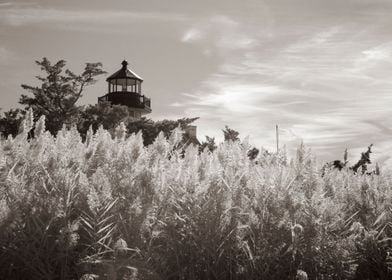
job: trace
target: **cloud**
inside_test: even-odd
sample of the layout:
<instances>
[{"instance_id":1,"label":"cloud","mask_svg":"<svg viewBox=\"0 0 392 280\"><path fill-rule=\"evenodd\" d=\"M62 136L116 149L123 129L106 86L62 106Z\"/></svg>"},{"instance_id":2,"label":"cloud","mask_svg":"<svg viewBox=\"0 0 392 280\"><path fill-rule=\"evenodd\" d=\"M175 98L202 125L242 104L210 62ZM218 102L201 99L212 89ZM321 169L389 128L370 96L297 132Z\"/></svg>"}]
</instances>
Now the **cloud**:
<instances>
[{"instance_id":1,"label":"cloud","mask_svg":"<svg viewBox=\"0 0 392 280\"><path fill-rule=\"evenodd\" d=\"M257 146L263 145L272 150L275 144L274 125L278 124L289 133L281 136L282 143L287 144L289 151L293 154L301 139L316 152L322 160L333 160L340 156L346 147L353 151L353 160L371 143L380 147L389 147L390 125L392 118L388 109L392 101L392 88L391 43L383 38L376 40L365 40L370 36L374 36L371 29L365 31L349 24L341 24L327 27L312 27L302 31L302 35L287 40L285 32L275 33L273 37L257 37L257 43L250 48L244 48L232 55L226 55L217 71L204 81L194 93L196 97L190 98L185 106L187 114L202 117L199 121L201 125L210 127L205 133L213 131L212 126L217 131L226 124L240 131L242 136L250 135ZM373 158L392 162L389 158L381 158L376 148ZM210 135L221 139L220 135L215 133ZM242 27L232 23L234 29ZM200 136L205 132L200 128Z\"/></svg>"},{"instance_id":2,"label":"cloud","mask_svg":"<svg viewBox=\"0 0 392 280\"><path fill-rule=\"evenodd\" d=\"M215 15L200 20L193 23L192 26L185 30L180 40L185 43L196 43L203 46L205 53L210 54L211 49L215 49L218 53L223 52L222 55L226 55L226 51L232 51L250 49L258 45L258 39L248 30L244 29L244 25L237 20L225 15Z\"/></svg>"},{"instance_id":3,"label":"cloud","mask_svg":"<svg viewBox=\"0 0 392 280\"><path fill-rule=\"evenodd\" d=\"M0 3L0 8L3 7L8 7L14 5L10 2L6 2L4 3Z\"/></svg>"},{"instance_id":4,"label":"cloud","mask_svg":"<svg viewBox=\"0 0 392 280\"><path fill-rule=\"evenodd\" d=\"M178 102L172 102L174 103L170 104L170 106L175 107L181 107L184 105L182 103Z\"/></svg>"},{"instance_id":5,"label":"cloud","mask_svg":"<svg viewBox=\"0 0 392 280\"><path fill-rule=\"evenodd\" d=\"M11 26L21 26L35 24L50 23L73 23L108 24L117 24L135 21L156 21L171 22L186 21L186 17L182 15L177 14L150 12L135 12L111 10L83 10L65 10L31 7L24 7L24 5L10 5L6 5L0 6L0 23Z\"/></svg>"},{"instance_id":6,"label":"cloud","mask_svg":"<svg viewBox=\"0 0 392 280\"><path fill-rule=\"evenodd\" d=\"M274 89L272 88L264 87L260 85L242 84L233 84L225 85L221 84L220 86L216 84L215 88L214 93L205 94L196 98L192 101L192 105L197 106L215 107L220 110L225 110L223 111L227 113L248 114L254 114L258 112L265 110L256 104Z\"/></svg>"},{"instance_id":7,"label":"cloud","mask_svg":"<svg viewBox=\"0 0 392 280\"><path fill-rule=\"evenodd\" d=\"M220 37L219 38L216 43L218 48L221 49L237 50L240 49L248 49L252 48L258 44L256 39L249 36L250 35L238 34L234 34L234 33L230 36L224 36L224 35Z\"/></svg>"},{"instance_id":8,"label":"cloud","mask_svg":"<svg viewBox=\"0 0 392 280\"><path fill-rule=\"evenodd\" d=\"M375 144L373 157L391 149L390 136L392 119L389 108L392 103L392 49L391 32L392 20L387 15L392 4L385 0L329 0L268 0L243 3L232 1L210 4L208 12L190 4L185 8L178 4L169 11L165 8L157 12L141 12L121 10L68 10L43 8L36 5L15 5L11 2L0 5L0 24L8 26L41 26L76 30L117 32L113 26L139 23L143 31L152 29L149 36L161 39L162 32L155 27L159 24L170 22L182 33L174 33L175 41L161 48L166 54L174 53L172 59L177 57L177 51L189 60L178 68L174 65L168 69L175 77L185 64L201 75L177 81L181 86L180 93L186 88L188 93L176 95L168 113L167 108L153 114L164 117L182 117L172 112L184 113L189 116L199 116L198 125L199 135L207 134L221 140L222 136L220 131L226 124L240 131L242 136L251 135L254 144L273 150L275 145L275 125L288 132L281 135L282 144L286 144L292 153L302 138L324 161L339 158L347 146L354 159L371 143ZM0 48L0 60L11 55ZM143 38L136 37L141 46L148 43ZM160 69L157 60L150 63L154 69ZM392 163L390 157L378 157L383 161Z\"/></svg>"},{"instance_id":9,"label":"cloud","mask_svg":"<svg viewBox=\"0 0 392 280\"><path fill-rule=\"evenodd\" d=\"M196 28L190 28L190 29L186 31L183 35L181 39L182 42L187 43L197 41L203 38L204 35L202 31L201 31Z\"/></svg>"},{"instance_id":10,"label":"cloud","mask_svg":"<svg viewBox=\"0 0 392 280\"><path fill-rule=\"evenodd\" d=\"M390 74L390 70L392 67L392 41L391 41L375 46L369 48L362 51L356 58L354 62L351 70L354 74L363 76L373 80L378 80L382 79L385 80L386 76Z\"/></svg>"}]
</instances>

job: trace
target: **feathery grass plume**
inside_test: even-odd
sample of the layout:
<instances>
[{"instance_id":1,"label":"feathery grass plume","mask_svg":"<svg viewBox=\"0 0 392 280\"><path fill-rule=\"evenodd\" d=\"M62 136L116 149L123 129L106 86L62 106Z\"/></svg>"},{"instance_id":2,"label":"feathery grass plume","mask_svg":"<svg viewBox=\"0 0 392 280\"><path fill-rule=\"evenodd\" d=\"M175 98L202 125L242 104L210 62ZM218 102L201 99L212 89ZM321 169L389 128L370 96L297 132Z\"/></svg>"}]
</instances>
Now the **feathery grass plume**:
<instances>
[{"instance_id":1,"label":"feathery grass plume","mask_svg":"<svg viewBox=\"0 0 392 280\"><path fill-rule=\"evenodd\" d=\"M35 138L40 138L45 132L45 115L42 115L36 123L35 126L34 134Z\"/></svg>"},{"instance_id":2,"label":"feathery grass plume","mask_svg":"<svg viewBox=\"0 0 392 280\"><path fill-rule=\"evenodd\" d=\"M299 280L308 280L308 276L306 272L302 270L297 270L297 272L296 279Z\"/></svg>"},{"instance_id":3,"label":"feathery grass plume","mask_svg":"<svg viewBox=\"0 0 392 280\"><path fill-rule=\"evenodd\" d=\"M124 123L122 121L115 129L115 136L117 140L121 142L124 141L127 133L127 129Z\"/></svg>"},{"instance_id":4,"label":"feathery grass plume","mask_svg":"<svg viewBox=\"0 0 392 280\"><path fill-rule=\"evenodd\" d=\"M29 132L33 129L34 125L34 116L32 108L29 108L26 113L25 119L26 121L25 123L26 127L26 131Z\"/></svg>"},{"instance_id":5,"label":"feathery grass plume","mask_svg":"<svg viewBox=\"0 0 392 280\"><path fill-rule=\"evenodd\" d=\"M0 202L0 227L2 226L5 221L6 223L7 218L9 217L10 213L11 210L7 204L7 203L6 199L1 199Z\"/></svg>"},{"instance_id":6,"label":"feathery grass plume","mask_svg":"<svg viewBox=\"0 0 392 280\"><path fill-rule=\"evenodd\" d=\"M94 133L92 127L92 125L90 125L88 130L87 131L86 135L85 144L88 147L90 145L93 140Z\"/></svg>"},{"instance_id":7,"label":"feathery grass plume","mask_svg":"<svg viewBox=\"0 0 392 280\"><path fill-rule=\"evenodd\" d=\"M18 134L17 136L22 135L26 135L27 138L28 129L28 125L26 119L23 119L21 123L20 124Z\"/></svg>"},{"instance_id":8,"label":"feathery grass plume","mask_svg":"<svg viewBox=\"0 0 392 280\"><path fill-rule=\"evenodd\" d=\"M99 278L99 275L95 274L87 273L89 274L83 274L80 279L81 280L94 280Z\"/></svg>"},{"instance_id":9,"label":"feathery grass plume","mask_svg":"<svg viewBox=\"0 0 392 280\"><path fill-rule=\"evenodd\" d=\"M152 279L186 279L356 279L360 275L366 275L367 279L391 279L391 251L392 187L391 172L387 169L377 176L351 172L345 167L340 171L332 170L323 177L316 171L319 167L310 151L300 145L297 158L290 163L281 150L277 155L262 149L257 157L258 164L248 158L250 146L246 141L227 141L218 145L216 149L200 151L194 146L182 147L178 129L168 139L161 133L151 145L144 147L141 132L124 138L122 129L114 136L102 127L94 134L91 128L83 142L75 127L64 127L54 138L45 132L43 117L36 125L35 138L28 137L26 123L19 137L0 140L0 207L3 211L0 219L0 274L5 279L77 279L117 274ZM118 249L116 243L124 249L124 257L115 259Z\"/></svg>"},{"instance_id":10,"label":"feathery grass plume","mask_svg":"<svg viewBox=\"0 0 392 280\"><path fill-rule=\"evenodd\" d=\"M180 124L179 126L174 129L171 133L168 141L172 147L176 148L181 142L183 138L184 132L181 128Z\"/></svg>"},{"instance_id":11,"label":"feathery grass plume","mask_svg":"<svg viewBox=\"0 0 392 280\"><path fill-rule=\"evenodd\" d=\"M115 242L114 247L114 252L116 257L125 257L127 255L127 251L128 247L127 243L124 239L120 238Z\"/></svg>"}]
</instances>

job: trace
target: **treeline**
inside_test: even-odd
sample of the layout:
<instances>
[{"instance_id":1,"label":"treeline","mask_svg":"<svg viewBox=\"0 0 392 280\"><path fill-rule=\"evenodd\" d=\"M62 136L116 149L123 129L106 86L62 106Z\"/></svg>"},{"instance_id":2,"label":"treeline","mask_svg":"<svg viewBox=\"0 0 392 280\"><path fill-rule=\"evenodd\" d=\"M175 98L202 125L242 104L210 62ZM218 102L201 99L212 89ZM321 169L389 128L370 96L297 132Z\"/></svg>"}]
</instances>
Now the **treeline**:
<instances>
[{"instance_id":1,"label":"treeline","mask_svg":"<svg viewBox=\"0 0 392 280\"><path fill-rule=\"evenodd\" d=\"M200 142L187 133L187 129L198 117L173 120L154 121L144 117L139 119L133 117L128 107L119 105L112 105L107 102L98 103L93 105L81 106L77 105L86 88L96 83L98 77L106 73L102 68L102 63L87 63L82 73L77 74L66 68L66 60L60 60L53 64L46 57L40 61L35 61L43 72L43 76L37 76L40 86L34 86L22 84L22 88L30 93L29 95L22 94L18 102L25 108L6 111L0 119L0 134L4 137L11 135L15 137L20 131L21 123L28 113L33 115L29 118L33 121L37 121L39 117L44 115L47 119L46 128L53 136L64 127L68 128L75 127L84 140L89 129L95 131L101 126L114 135L116 129L122 122L128 135L141 131L144 145L151 145L161 131L167 139L175 128L180 127L184 132L182 145L189 143L198 144L200 153L206 149L211 152L217 148L215 138L206 136L204 141ZM325 164L320 172L324 174L327 170L332 168L341 170L347 167L355 172L370 173L378 175L380 171L377 164L375 170L367 171L367 165L371 164L370 156L372 144L367 151L363 153L357 163L349 168L346 153L343 160L335 160ZM239 141L239 133L227 126L223 129L224 141ZM255 160L259 154L260 150L252 146L248 152L248 156L251 160ZM270 154L265 149L263 153ZM30 131L31 137L34 132Z\"/></svg>"},{"instance_id":2,"label":"treeline","mask_svg":"<svg viewBox=\"0 0 392 280\"><path fill-rule=\"evenodd\" d=\"M206 136L202 143L188 134L187 129L198 117L173 120L154 121L147 118L134 118L127 106L111 105L108 101L86 106L78 106L77 103L83 95L86 88L96 83L98 77L106 73L102 68L102 63L87 63L82 73L77 74L66 68L66 60L60 60L53 64L46 57L36 62L44 74L36 77L41 84L40 86L34 86L22 84L22 88L30 93L29 95L21 94L19 102L25 109L14 109L4 112L0 120L0 132L3 137L16 136L20 131L21 122L30 111L32 121L37 121L40 116L46 116L46 128L52 135L56 135L64 126L68 128L75 127L84 139L90 127L94 132L101 126L113 134L116 127L123 123L128 134L142 132L144 145L151 145L161 131L167 138L175 128L179 127L184 131L183 144L190 143L199 145L199 150L202 151L207 148L210 152L218 148L214 137ZM223 132L225 141L238 141L240 136L238 132L226 126ZM259 149L252 148L249 155L253 160L258 154Z\"/></svg>"},{"instance_id":3,"label":"treeline","mask_svg":"<svg viewBox=\"0 0 392 280\"><path fill-rule=\"evenodd\" d=\"M34 114L33 120L37 121L40 116L45 115L47 120L46 124L46 128L52 135L56 135L59 130L64 126L68 128L75 126L81 135L85 136L90 127L95 131L102 125L104 128L112 132L120 123L124 123L129 134L142 130L145 145L151 144L162 130L167 137L174 128L179 127L185 130L192 123L199 118L183 118L176 120L172 120L154 121L146 118L136 119L131 116L128 107L119 105L112 105L109 103L102 103L79 107L77 103L83 95L86 88L96 83L98 77L106 73L102 68L102 63L87 63L82 73L76 74L68 69L66 69L66 63L63 59L53 64L46 57L39 61L35 61L43 72L43 76L36 76L41 85L34 86L22 84L22 88L30 93L29 95L22 94L18 102L25 108L21 109L14 109L4 112L0 120L0 132L3 137L13 136L17 136L22 120L31 108Z\"/></svg>"},{"instance_id":4,"label":"treeline","mask_svg":"<svg viewBox=\"0 0 392 280\"><path fill-rule=\"evenodd\" d=\"M187 133L187 129L198 117L173 120L154 121L144 117L139 119L132 116L128 107L119 105L111 105L108 101L86 106L78 106L77 103L83 95L86 88L96 83L98 77L106 73L102 68L102 63L87 63L82 73L77 74L66 68L66 60L60 60L53 64L46 57L39 61L35 61L43 72L43 76L36 76L41 86L34 86L22 84L22 88L30 93L29 95L22 94L19 100L24 109L11 109L3 113L0 119L0 132L3 137L16 136L20 131L21 123L31 109L33 113L32 121L37 121L40 116L44 115L47 119L46 128L52 135L56 135L64 126L68 128L75 127L84 139L90 127L94 132L101 126L114 134L116 127L124 123L128 135L142 131L144 145L152 144L161 130L167 138L175 128L180 127L184 132L184 143L190 142L199 145L200 152L207 148L210 152L217 148L214 137L206 136L206 140L200 143ZM223 132L225 141L230 140L235 141L239 140L238 132L226 126ZM258 150L254 148L251 152L251 157L257 156Z\"/></svg>"}]
</instances>

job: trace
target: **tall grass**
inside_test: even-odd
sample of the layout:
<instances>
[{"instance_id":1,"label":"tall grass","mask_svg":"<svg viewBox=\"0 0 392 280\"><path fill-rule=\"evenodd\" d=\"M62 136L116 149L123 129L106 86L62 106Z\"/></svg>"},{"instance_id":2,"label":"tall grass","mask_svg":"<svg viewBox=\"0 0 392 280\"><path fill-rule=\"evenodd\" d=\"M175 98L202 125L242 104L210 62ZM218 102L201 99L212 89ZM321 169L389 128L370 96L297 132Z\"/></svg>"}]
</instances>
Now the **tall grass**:
<instances>
[{"instance_id":1,"label":"tall grass","mask_svg":"<svg viewBox=\"0 0 392 280\"><path fill-rule=\"evenodd\" d=\"M197 147L189 146L183 151L180 131L176 129L168 140L161 133L152 145L144 147L141 134L126 136L125 128L121 126L112 134L101 128L95 132L89 131L84 142L75 128L61 130L55 138L46 132L44 118L35 123L24 121L19 136L0 140L0 279L7 279L392 279L391 237L392 175L385 170L380 176L355 174L348 170L330 170L321 178L313 156L301 145L296 156L289 164L284 154L262 154L256 162L248 159L247 152L251 147L245 142L224 142L212 153L208 151L199 154Z\"/></svg>"}]
</instances>

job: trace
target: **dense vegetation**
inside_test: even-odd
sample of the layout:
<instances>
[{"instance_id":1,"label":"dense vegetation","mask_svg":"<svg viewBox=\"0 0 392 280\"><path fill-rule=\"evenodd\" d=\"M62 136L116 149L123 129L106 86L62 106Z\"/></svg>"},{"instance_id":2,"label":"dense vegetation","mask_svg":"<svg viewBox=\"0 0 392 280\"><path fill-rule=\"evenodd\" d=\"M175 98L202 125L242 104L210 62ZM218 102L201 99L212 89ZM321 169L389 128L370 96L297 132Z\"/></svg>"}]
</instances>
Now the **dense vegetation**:
<instances>
[{"instance_id":1,"label":"dense vegetation","mask_svg":"<svg viewBox=\"0 0 392 280\"><path fill-rule=\"evenodd\" d=\"M299 146L296 158L289 162L284 154L260 153L255 160L250 159L248 154L252 147L245 142L227 140L211 151L207 145L201 154L197 147L190 145L185 148L181 143L181 131L177 128L168 139L161 133L151 145L144 145L141 133L127 136L125 126L121 124L111 133L101 127L95 132L88 130L83 141L76 127L64 128L54 136L46 130L43 116L36 124L28 113L18 135L0 141L0 274L2 279L256 279L392 279L391 217L392 185L390 173L384 170L380 175L355 173L348 168L324 170L322 177L313 157L303 146Z\"/></svg>"},{"instance_id":2,"label":"dense vegetation","mask_svg":"<svg viewBox=\"0 0 392 280\"><path fill-rule=\"evenodd\" d=\"M41 86L21 85L33 95L22 95L19 102L26 108L8 110L0 119L0 255L0 279L203 279L392 279L391 173L378 169L368 172L367 166L370 162L371 144L355 166L349 167L346 153L343 160L336 160L319 168L310 152L301 145L295 158L289 162L283 152L275 154L259 150L240 140L238 132L228 127L223 130L225 142L217 145L214 138L208 137L201 145L193 146L190 137L181 131L198 118L158 121L131 118L127 107L103 103L86 106L76 105L86 87L95 83L95 78L105 73L100 63L88 63L79 76L66 68L64 59L52 64L45 58L36 62L45 75L37 77Z\"/></svg>"},{"instance_id":3,"label":"dense vegetation","mask_svg":"<svg viewBox=\"0 0 392 280\"><path fill-rule=\"evenodd\" d=\"M185 129L198 118L184 118L176 120L169 120L155 121L145 118L137 119L131 116L129 107L118 105L112 105L107 102L79 107L77 103L83 95L86 88L96 83L98 77L106 73L102 68L102 63L86 63L83 73L77 74L66 68L66 61L62 59L52 64L46 57L36 63L44 74L37 76L39 86L22 84L21 87L30 93L29 95L21 95L19 102L25 109L11 109L4 112L0 118L0 134L6 137L9 135L15 136L19 133L19 128L23 119L27 117L33 120L37 120L41 115L45 115L49 121L46 125L46 129L54 135L64 126L68 127L75 126L84 139L90 126L95 130L101 125L112 132L121 122L125 125L128 133L136 133L142 130L144 145L150 145L162 130L167 137L173 129L179 126L183 129ZM188 135L185 135L184 140L189 140ZM214 145L210 141L209 146ZM213 138L209 138L213 143Z\"/></svg>"}]
</instances>

